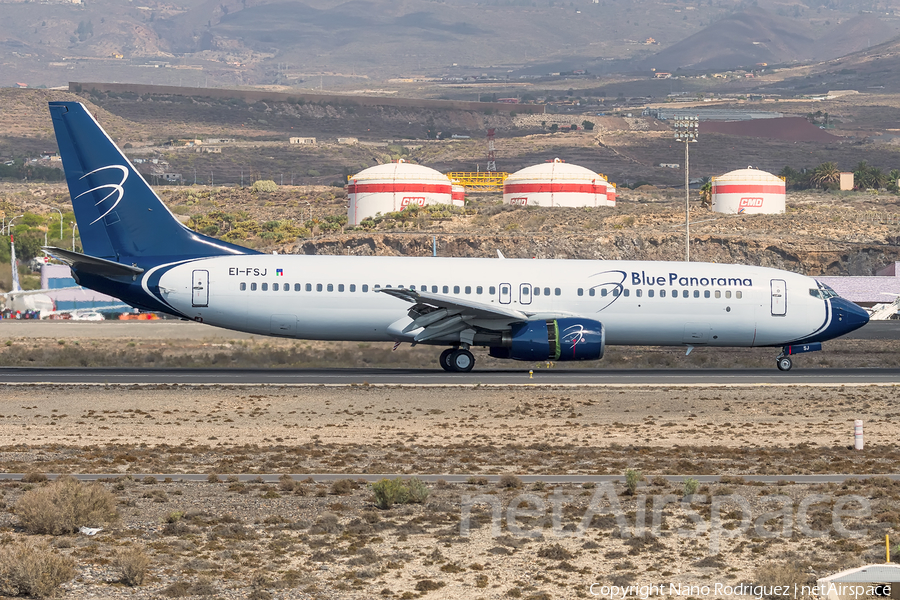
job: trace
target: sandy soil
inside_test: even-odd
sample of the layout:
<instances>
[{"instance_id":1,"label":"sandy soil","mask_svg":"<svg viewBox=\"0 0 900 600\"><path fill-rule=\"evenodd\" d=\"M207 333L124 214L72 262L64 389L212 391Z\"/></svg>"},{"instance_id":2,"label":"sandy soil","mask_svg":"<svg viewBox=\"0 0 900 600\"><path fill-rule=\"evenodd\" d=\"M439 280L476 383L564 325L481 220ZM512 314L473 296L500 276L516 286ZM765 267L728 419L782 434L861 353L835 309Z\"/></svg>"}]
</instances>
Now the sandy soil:
<instances>
[{"instance_id":1,"label":"sandy soil","mask_svg":"<svg viewBox=\"0 0 900 600\"><path fill-rule=\"evenodd\" d=\"M47 538L58 551L77 559L78 578L65 585L67 598L150 598L172 593L174 583L225 598L588 598L591 584L663 585L662 597L674 597L670 584L708 585L805 580L878 559L884 536L900 527L900 485L885 479L814 485L745 483L737 474L895 472L900 455L893 447L898 431L894 387L564 388L449 387L445 388L208 386L0 385L0 470L10 472L120 472L123 476L101 484L117 496L120 518L95 537L65 536ZM642 471L643 481L631 496L620 481L611 487L523 485L511 476L502 484L433 484L426 502L375 509L372 491L363 484L283 481L279 484L241 483L227 477L239 473L410 473L624 474L628 468ZM824 543L795 530L791 537L770 537L741 528L741 514L731 500L722 500L725 527L687 536L695 517L711 520L712 500L735 494L746 500L752 521L771 508L764 496L785 496L796 510L812 494L824 494L825 502L811 511L812 524L828 531ZM34 537L19 528L15 508L24 493L43 483L0 483L0 531L10 543ZM120 547L140 546L152 559L146 583L135 590L119 584L113 560ZM679 503L685 488L653 476L673 474L732 474L720 484L700 487L692 505ZM843 519L849 529L865 529L863 537L847 538L831 528L833 503L850 498L868 503L869 512ZM127 473L216 473L221 483L139 480ZM865 419L867 449L851 451L853 419ZM537 511L516 517L523 530L509 526L509 506ZM652 528L652 505L669 494L669 503L657 510L659 526ZM500 507L502 519L491 528L491 501ZM607 512L620 505L623 525ZM646 534L637 527L646 505ZM726 598L726 593L695 596Z\"/></svg>"}]
</instances>

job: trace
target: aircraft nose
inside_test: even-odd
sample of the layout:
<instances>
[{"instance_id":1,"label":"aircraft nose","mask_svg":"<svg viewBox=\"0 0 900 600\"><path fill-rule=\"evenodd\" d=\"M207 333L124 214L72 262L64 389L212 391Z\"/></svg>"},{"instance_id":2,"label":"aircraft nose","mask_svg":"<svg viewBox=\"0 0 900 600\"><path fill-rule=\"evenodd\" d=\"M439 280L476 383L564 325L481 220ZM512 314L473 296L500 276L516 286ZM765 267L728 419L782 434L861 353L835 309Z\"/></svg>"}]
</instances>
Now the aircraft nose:
<instances>
[{"instance_id":1,"label":"aircraft nose","mask_svg":"<svg viewBox=\"0 0 900 600\"><path fill-rule=\"evenodd\" d=\"M840 333L837 335L843 335L853 331L862 327L868 323L869 317L868 313L855 304L843 298L838 297L831 300L833 311L833 322Z\"/></svg>"}]
</instances>

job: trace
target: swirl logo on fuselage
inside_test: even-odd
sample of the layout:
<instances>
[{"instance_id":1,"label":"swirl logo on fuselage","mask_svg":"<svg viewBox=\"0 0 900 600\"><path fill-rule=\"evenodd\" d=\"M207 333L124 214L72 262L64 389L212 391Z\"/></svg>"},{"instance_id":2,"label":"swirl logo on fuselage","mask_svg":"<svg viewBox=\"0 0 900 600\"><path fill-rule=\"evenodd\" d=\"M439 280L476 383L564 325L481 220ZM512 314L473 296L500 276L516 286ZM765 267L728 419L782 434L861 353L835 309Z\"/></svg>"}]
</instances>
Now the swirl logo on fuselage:
<instances>
[{"instance_id":1,"label":"swirl logo on fuselage","mask_svg":"<svg viewBox=\"0 0 900 600\"><path fill-rule=\"evenodd\" d=\"M599 298L599 306L596 312L600 312L606 309L622 295L623 288L623 284L628 275L623 271L617 270L612 270L594 274L588 277L592 280L589 290L598 290L594 292Z\"/></svg>"},{"instance_id":2,"label":"swirl logo on fuselage","mask_svg":"<svg viewBox=\"0 0 900 600\"><path fill-rule=\"evenodd\" d=\"M123 185L128 177L128 172L127 168L121 165L109 165L94 170L82 176L79 180L83 179L101 171L112 169L117 169L121 171L122 175L122 180L117 183L110 183L97 186L82 193L75 197L74 200L96 191L108 189L112 191L95 203L95 207L116 195L115 201L99 217L89 224L93 225L108 215L119 203L124 195Z\"/></svg>"}]
</instances>

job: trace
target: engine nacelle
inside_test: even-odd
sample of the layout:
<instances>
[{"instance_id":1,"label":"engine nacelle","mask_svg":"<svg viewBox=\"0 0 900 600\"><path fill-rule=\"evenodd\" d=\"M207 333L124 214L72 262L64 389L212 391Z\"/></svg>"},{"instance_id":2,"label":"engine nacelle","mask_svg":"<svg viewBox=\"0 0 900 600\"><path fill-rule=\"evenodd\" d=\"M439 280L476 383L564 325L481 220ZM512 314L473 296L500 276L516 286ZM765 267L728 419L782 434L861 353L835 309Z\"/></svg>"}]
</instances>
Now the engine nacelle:
<instances>
[{"instance_id":1,"label":"engine nacelle","mask_svg":"<svg viewBox=\"0 0 900 600\"><path fill-rule=\"evenodd\" d=\"M574 318L563 318L551 320L536 320L512 325L508 346L490 348L491 357L530 361L550 360L559 361L588 360L598 360L603 357L605 350L605 333L602 323L593 320Z\"/></svg>"}]
</instances>

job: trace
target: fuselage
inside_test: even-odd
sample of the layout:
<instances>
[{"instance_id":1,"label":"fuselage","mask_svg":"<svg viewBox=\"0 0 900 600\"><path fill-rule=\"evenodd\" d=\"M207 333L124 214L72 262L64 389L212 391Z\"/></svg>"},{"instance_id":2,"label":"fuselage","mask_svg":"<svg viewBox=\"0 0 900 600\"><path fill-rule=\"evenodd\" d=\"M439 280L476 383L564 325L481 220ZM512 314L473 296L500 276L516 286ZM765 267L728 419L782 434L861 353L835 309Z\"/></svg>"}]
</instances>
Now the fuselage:
<instances>
[{"instance_id":1,"label":"fuselage","mask_svg":"<svg viewBox=\"0 0 900 600\"><path fill-rule=\"evenodd\" d=\"M770 268L703 263L616 261L258 255L203 258L151 269L135 284L185 317L221 327L259 334L321 340L378 341L403 340L393 325L405 316L404 302L378 291L387 287L414 289L481 303L517 309L539 318L542 313L569 314L603 322L608 345L779 346L800 341L822 341L846 332L831 322L836 312L813 278Z\"/></svg>"}]
</instances>

